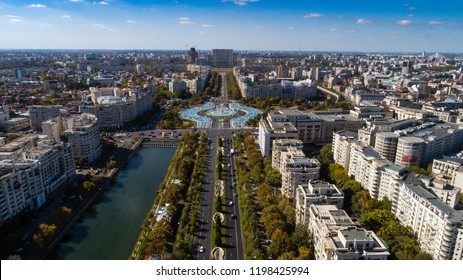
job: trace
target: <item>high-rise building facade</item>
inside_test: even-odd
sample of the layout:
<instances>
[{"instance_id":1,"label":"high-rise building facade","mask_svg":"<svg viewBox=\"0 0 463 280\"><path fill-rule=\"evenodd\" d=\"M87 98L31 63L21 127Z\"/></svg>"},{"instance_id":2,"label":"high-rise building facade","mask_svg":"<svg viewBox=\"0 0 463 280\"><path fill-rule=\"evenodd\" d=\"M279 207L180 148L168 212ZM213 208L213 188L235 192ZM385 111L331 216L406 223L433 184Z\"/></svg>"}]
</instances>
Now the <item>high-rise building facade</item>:
<instances>
[{"instance_id":1,"label":"high-rise building facade","mask_svg":"<svg viewBox=\"0 0 463 280\"><path fill-rule=\"evenodd\" d=\"M64 107L60 105L52 105L46 106L38 105L34 105L29 108L29 113L31 122L32 130L40 132L42 127L42 122L55 117L59 115L60 114L60 110L64 110Z\"/></svg>"},{"instance_id":2,"label":"high-rise building facade","mask_svg":"<svg viewBox=\"0 0 463 280\"><path fill-rule=\"evenodd\" d=\"M213 49L212 52L212 65L213 67L224 68L232 68L235 64L233 49Z\"/></svg>"},{"instance_id":3,"label":"high-rise building facade","mask_svg":"<svg viewBox=\"0 0 463 280\"><path fill-rule=\"evenodd\" d=\"M89 163L94 162L101 154L102 149L99 134L98 119L93 115L85 113L79 115L71 115L70 117L63 119L63 134L66 141L70 143L74 159L82 159Z\"/></svg>"}]
</instances>

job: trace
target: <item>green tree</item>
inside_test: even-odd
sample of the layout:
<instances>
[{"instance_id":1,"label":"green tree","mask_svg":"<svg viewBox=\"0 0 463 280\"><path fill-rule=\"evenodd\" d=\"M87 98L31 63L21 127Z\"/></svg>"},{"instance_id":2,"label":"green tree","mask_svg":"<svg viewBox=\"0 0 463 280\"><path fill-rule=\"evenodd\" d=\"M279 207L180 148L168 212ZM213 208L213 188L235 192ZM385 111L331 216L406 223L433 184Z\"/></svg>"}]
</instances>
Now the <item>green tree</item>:
<instances>
[{"instance_id":1,"label":"green tree","mask_svg":"<svg viewBox=\"0 0 463 280\"><path fill-rule=\"evenodd\" d=\"M61 206L58 210L56 218L59 223L63 223L68 220L72 213L72 209L68 207L64 206Z\"/></svg>"},{"instance_id":2,"label":"green tree","mask_svg":"<svg viewBox=\"0 0 463 280\"><path fill-rule=\"evenodd\" d=\"M405 167L406 170L410 172L411 172L418 174L425 175L429 176L430 175L427 170L419 167L417 166L409 165Z\"/></svg>"},{"instance_id":3,"label":"green tree","mask_svg":"<svg viewBox=\"0 0 463 280\"><path fill-rule=\"evenodd\" d=\"M272 168L267 174L264 182L273 188L281 188L282 182L282 176L280 172Z\"/></svg>"},{"instance_id":4,"label":"green tree","mask_svg":"<svg viewBox=\"0 0 463 280\"><path fill-rule=\"evenodd\" d=\"M117 167L117 161L113 160L110 160L106 166L107 169L112 169Z\"/></svg>"},{"instance_id":5,"label":"green tree","mask_svg":"<svg viewBox=\"0 0 463 280\"><path fill-rule=\"evenodd\" d=\"M91 181L84 181L82 184L83 188L87 191L92 191L95 187L95 183Z\"/></svg>"},{"instance_id":6,"label":"green tree","mask_svg":"<svg viewBox=\"0 0 463 280\"><path fill-rule=\"evenodd\" d=\"M47 244L49 242L53 239L56 233L57 228L55 224L47 225L49 224L40 224L39 228L39 232L37 234L33 235L33 239L37 246L41 248L44 248Z\"/></svg>"}]
</instances>

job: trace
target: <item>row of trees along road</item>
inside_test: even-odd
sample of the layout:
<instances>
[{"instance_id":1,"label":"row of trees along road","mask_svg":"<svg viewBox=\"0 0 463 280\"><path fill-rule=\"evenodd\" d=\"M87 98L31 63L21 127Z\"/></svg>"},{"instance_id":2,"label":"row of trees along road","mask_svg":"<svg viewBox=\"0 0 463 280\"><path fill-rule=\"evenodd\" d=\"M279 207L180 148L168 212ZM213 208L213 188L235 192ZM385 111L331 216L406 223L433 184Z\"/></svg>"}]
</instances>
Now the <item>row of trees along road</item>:
<instances>
[{"instance_id":1,"label":"row of trees along road","mask_svg":"<svg viewBox=\"0 0 463 280\"><path fill-rule=\"evenodd\" d=\"M345 197L344 208L349 215L358 219L361 225L368 230L372 230L385 241L389 248L391 254L389 259L409 260L414 259L432 259L431 255L422 251L411 229L402 225L395 217L391 210L391 202L387 199L379 201L371 198L368 192L362 187L360 183L350 178L342 166L333 162L333 156L330 143L321 149L318 159L322 166L321 177L339 187L344 193Z\"/></svg>"},{"instance_id":2,"label":"row of trees along road","mask_svg":"<svg viewBox=\"0 0 463 280\"><path fill-rule=\"evenodd\" d=\"M146 256L154 256L160 259L191 259L194 246L194 234L197 228L197 219L199 211L200 193L203 186L203 180L206 168L206 148L207 138L204 134L194 133L187 133L182 138L182 142L171 161L165 178L159 188L159 192L152 208L144 222L137 243L132 253L131 258L142 259ZM159 221L156 221L156 211L160 205L168 205L165 217ZM178 179L177 183L174 179Z\"/></svg>"},{"instance_id":3,"label":"row of trees along road","mask_svg":"<svg viewBox=\"0 0 463 280\"><path fill-rule=\"evenodd\" d=\"M255 146L255 138L249 133L234 135L233 145L237 153L236 161L238 196L240 204L240 211L245 255L245 259L310 259L311 252L307 227L302 225L295 226L295 210L290 201L280 197L281 177L280 173L271 167L271 158L263 158Z\"/></svg>"}]
</instances>

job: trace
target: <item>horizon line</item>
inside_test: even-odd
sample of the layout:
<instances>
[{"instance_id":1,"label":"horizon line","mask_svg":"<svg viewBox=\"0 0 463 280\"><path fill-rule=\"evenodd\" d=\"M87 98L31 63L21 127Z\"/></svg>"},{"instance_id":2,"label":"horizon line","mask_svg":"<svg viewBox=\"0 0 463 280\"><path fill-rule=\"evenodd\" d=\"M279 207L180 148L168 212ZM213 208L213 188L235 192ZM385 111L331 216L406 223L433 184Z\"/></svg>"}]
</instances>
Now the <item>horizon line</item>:
<instances>
[{"instance_id":1,"label":"horizon line","mask_svg":"<svg viewBox=\"0 0 463 280\"><path fill-rule=\"evenodd\" d=\"M133 48L121 49L99 48L74 48L76 49L68 48L0 48L0 52L5 51L169 51L182 52L189 51L182 49L155 49ZM371 53L378 54L421 54L422 51L359 51L337 50L272 50L266 49L268 50L260 49L262 50L250 49L231 49L235 52L287 52L312 53L310 52L319 53L362 53L367 54ZM463 54L463 52L449 51L429 51L423 50L428 54L435 53L450 54L454 54L458 55ZM195 49L198 51L211 51L214 49ZM220 48L213 48L216 49L222 49Z\"/></svg>"}]
</instances>

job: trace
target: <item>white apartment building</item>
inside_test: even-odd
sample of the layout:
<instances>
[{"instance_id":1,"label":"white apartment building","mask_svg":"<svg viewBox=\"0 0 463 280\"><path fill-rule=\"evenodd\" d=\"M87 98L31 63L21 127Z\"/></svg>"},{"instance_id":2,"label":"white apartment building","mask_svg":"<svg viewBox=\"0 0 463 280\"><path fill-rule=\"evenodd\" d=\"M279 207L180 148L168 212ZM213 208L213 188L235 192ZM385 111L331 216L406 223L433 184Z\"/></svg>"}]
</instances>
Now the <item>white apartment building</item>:
<instances>
[{"instance_id":1,"label":"white apartment building","mask_svg":"<svg viewBox=\"0 0 463 280\"><path fill-rule=\"evenodd\" d=\"M56 142L53 140L45 140L40 142L39 142L37 146L24 151L24 158L34 160L38 160L40 163L40 168L44 184L52 191L54 190L67 181L75 177L75 167L71 147L69 143Z\"/></svg>"},{"instance_id":2,"label":"white apartment building","mask_svg":"<svg viewBox=\"0 0 463 280\"><path fill-rule=\"evenodd\" d=\"M381 175L381 170L386 166L390 164L390 162L380 156L373 148L366 145L357 141L353 141L350 153L350 161L347 172L349 176L353 176L356 181L360 182L365 189L368 190L371 197L376 198L378 197Z\"/></svg>"},{"instance_id":3,"label":"white apartment building","mask_svg":"<svg viewBox=\"0 0 463 280\"><path fill-rule=\"evenodd\" d=\"M187 83L185 81L179 80L171 80L169 84L169 91L173 93L178 90L186 90L187 88Z\"/></svg>"},{"instance_id":4,"label":"white apartment building","mask_svg":"<svg viewBox=\"0 0 463 280\"><path fill-rule=\"evenodd\" d=\"M263 118L259 122L259 131L258 142L262 155L269 155L272 150L273 141L279 139L299 139L298 131L292 123L288 122L278 122L269 121ZM271 115L269 114L266 119L271 118Z\"/></svg>"},{"instance_id":5,"label":"white apartment building","mask_svg":"<svg viewBox=\"0 0 463 280\"><path fill-rule=\"evenodd\" d=\"M306 184L311 180L315 180L319 178L320 168L320 163L315 159L310 159L306 157L300 150L294 154L290 151L291 152L282 152L282 165L283 167L280 172L282 175L282 183L281 192L282 196L292 200L295 198L295 192L298 185L302 185Z\"/></svg>"},{"instance_id":6,"label":"white apartment building","mask_svg":"<svg viewBox=\"0 0 463 280\"><path fill-rule=\"evenodd\" d=\"M358 139L358 135L356 133L348 131L339 131L334 133L333 134L333 140L332 149L334 160L337 163L343 166L346 171L349 167L350 157L350 153L352 142Z\"/></svg>"},{"instance_id":7,"label":"white apartment building","mask_svg":"<svg viewBox=\"0 0 463 280\"><path fill-rule=\"evenodd\" d=\"M406 169L402 166L390 163L389 165L383 167L381 170L379 187L377 200L382 200L387 197L392 203L392 212L397 208L397 204L399 191L399 185L401 181L406 175Z\"/></svg>"},{"instance_id":8,"label":"white apartment building","mask_svg":"<svg viewBox=\"0 0 463 280\"><path fill-rule=\"evenodd\" d=\"M319 178L320 164L317 160L306 157L302 150L302 143L300 140L281 139L277 140L274 140L272 154L272 167L278 170L282 176L282 182L281 193L285 198L294 199L296 189L298 185L305 185L311 180L315 180Z\"/></svg>"},{"instance_id":9,"label":"white apartment building","mask_svg":"<svg viewBox=\"0 0 463 280\"><path fill-rule=\"evenodd\" d=\"M309 208L311 204L324 204L335 205L337 208L342 209L344 200L344 195L342 191L333 184L324 181L318 180L311 180L305 185L298 185L296 191L296 195L295 199L296 203L295 209L296 215L296 224L302 223L309 225Z\"/></svg>"},{"instance_id":10,"label":"white apartment building","mask_svg":"<svg viewBox=\"0 0 463 280\"><path fill-rule=\"evenodd\" d=\"M396 155L397 150L398 140L400 136L399 134L392 132L378 132L375 136L375 145L374 147L376 151L385 158L390 161L394 162Z\"/></svg>"},{"instance_id":11,"label":"white apartment building","mask_svg":"<svg viewBox=\"0 0 463 280\"><path fill-rule=\"evenodd\" d=\"M47 190L42 177L40 174L40 164L38 160L5 160L0 161L0 186L1 184L0 193L0 223L29 208L35 210L45 203Z\"/></svg>"},{"instance_id":12,"label":"white apartment building","mask_svg":"<svg viewBox=\"0 0 463 280\"><path fill-rule=\"evenodd\" d=\"M458 170L460 166L463 166L463 159L455 157L443 156L442 158L433 160L432 169L432 175L440 177L444 179L451 179L454 177L454 173Z\"/></svg>"},{"instance_id":13,"label":"white apartment building","mask_svg":"<svg viewBox=\"0 0 463 280\"><path fill-rule=\"evenodd\" d=\"M46 201L47 195L75 177L75 167L70 148L68 144L49 142L45 141L39 143L37 147L30 147L24 152L23 157L19 157L13 156L9 159L5 159L0 162L0 223L26 209L35 210L42 206Z\"/></svg>"},{"instance_id":14,"label":"white apartment building","mask_svg":"<svg viewBox=\"0 0 463 280\"><path fill-rule=\"evenodd\" d=\"M403 225L411 227L422 249L432 255L434 259L444 260L449 259L458 260L462 260L463 234L463 211L457 211L446 204L433 194L425 189L422 181L410 174L405 180L401 182L397 207L395 215Z\"/></svg>"},{"instance_id":15,"label":"white apartment building","mask_svg":"<svg viewBox=\"0 0 463 280\"><path fill-rule=\"evenodd\" d=\"M50 139L54 139L56 141L61 141L61 136L63 132L63 124L62 117L58 116L58 117L53 118L46 121L42 122L42 134L46 135L50 137Z\"/></svg>"},{"instance_id":16,"label":"white apartment building","mask_svg":"<svg viewBox=\"0 0 463 280\"><path fill-rule=\"evenodd\" d=\"M94 115L85 113L80 115L71 115L68 117L63 119L63 134L66 139L70 143L74 159L85 159L86 163L91 163L97 159L101 154L101 145L99 136L98 121Z\"/></svg>"},{"instance_id":17,"label":"white apartment building","mask_svg":"<svg viewBox=\"0 0 463 280\"><path fill-rule=\"evenodd\" d=\"M272 153L272 168L279 170L280 168L281 153L284 152L289 151L287 150L293 148L296 150L302 150L303 146L303 144L301 140L291 139L275 139L277 140L273 140Z\"/></svg>"},{"instance_id":18,"label":"white apartment building","mask_svg":"<svg viewBox=\"0 0 463 280\"><path fill-rule=\"evenodd\" d=\"M373 232L356 227L354 223L344 210L339 210L335 205L321 205L311 204L309 211L309 232L313 235L314 253L317 260L386 260L389 254L387 245Z\"/></svg>"}]
</instances>

